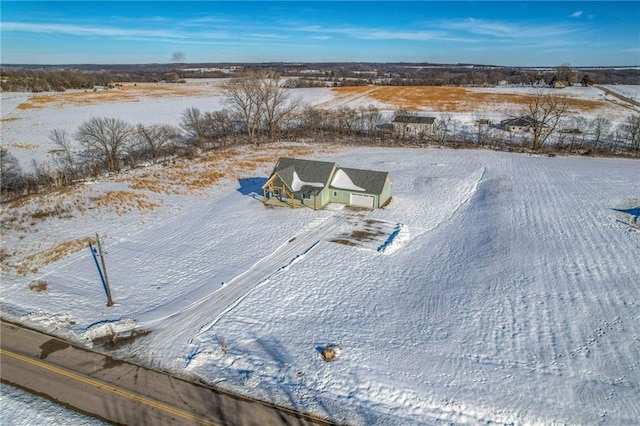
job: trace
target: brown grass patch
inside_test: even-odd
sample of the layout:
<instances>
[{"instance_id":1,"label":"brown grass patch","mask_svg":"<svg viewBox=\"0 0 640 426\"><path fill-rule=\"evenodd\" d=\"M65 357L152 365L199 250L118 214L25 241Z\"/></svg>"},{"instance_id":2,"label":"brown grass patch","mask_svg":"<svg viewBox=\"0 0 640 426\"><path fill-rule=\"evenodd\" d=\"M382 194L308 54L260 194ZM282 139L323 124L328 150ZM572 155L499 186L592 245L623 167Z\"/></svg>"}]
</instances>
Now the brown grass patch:
<instances>
[{"instance_id":1,"label":"brown grass patch","mask_svg":"<svg viewBox=\"0 0 640 426\"><path fill-rule=\"evenodd\" d=\"M359 86L355 87L341 87L332 89L340 99L352 96L367 96L378 101L393 105L399 108L410 110L420 110L426 108L436 111L451 112L467 112L476 110L478 105L487 104L494 105L506 104L525 105L529 102L530 96L525 94L501 93L491 93L475 91L460 87L422 86ZM592 110L602 107L606 104L601 101L584 100L571 98L567 98L570 107L579 111Z\"/></svg>"},{"instance_id":2,"label":"brown grass patch","mask_svg":"<svg viewBox=\"0 0 640 426\"><path fill-rule=\"evenodd\" d=\"M120 215L135 209L142 211L154 210L155 208L160 206L160 204L148 201L148 197L144 194L128 191L108 191L103 195L92 199L97 207L105 207L111 209Z\"/></svg>"},{"instance_id":3,"label":"brown grass patch","mask_svg":"<svg viewBox=\"0 0 640 426\"><path fill-rule=\"evenodd\" d=\"M20 120L20 118L16 117L2 117L4 118L0 118L0 122L10 122Z\"/></svg>"},{"instance_id":4,"label":"brown grass patch","mask_svg":"<svg viewBox=\"0 0 640 426\"><path fill-rule=\"evenodd\" d=\"M38 145L23 143L12 143L7 145L10 147L17 148L21 149L34 150L40 147Z\"/></svg>"},{"instance_id":5,"label":"brown grass patch","mask_svg":"<svg viewBox=\"0 0 640 426\"><path fill-rule=\"evenodd\" d=\"M33 280L29 285L29 289L30 291L39 293L42 292L47 291L48 287L48 283L46 281L42 280Z\"/></svg>"},{"instance_id":6,"label":"brown grass patch","mask_svg":"<svg viewBox=\"0 0 640 426\"><path fill-rule=\"evenodd\" d=\"M68 206L64 207L60 204L56 205L48 208L38 209L29 216L33 219L40 220L49 218L53 217L64 218L71 218L74 216L70 213L72 212L72 208Z\"/></svg>"},{"instance_id":7,"label":"brown grass patch","mask_svg":"<svg viewBox=\"0 0 640 426\"><path fill-rule=\"evenodd\" d=\"M121 179L120 182L127 182L132 189L140 191L150 191L155 193L188 194L210 188L223 178L238 179L250 172L266 165L273 165L281 156L292 156L301 157L328 150L332 147L325 147L321 150L306 147L294 146L293 147L261 148L248 152L241 152L235 149L207 153L195 159L179 159L166 164L162 167L148 170L137 176Z\"/></svg>"},{"instance_id":8,"label":"brown grass patch","mask_svg":"<svg viewBox=\"0 0 640 426\"><path fill-rule=\"evenodd\" d=\"M91 237L87 237L79 239L63 242L41 252L30 255L24 258L20 265L17 266L17 274L23 276L27 275L29 273L36 273L38 270L38 266L44 266L57 261L69 255L88 247L90 243L95 245L95 239Z\"/></svg>"}]
</instances>

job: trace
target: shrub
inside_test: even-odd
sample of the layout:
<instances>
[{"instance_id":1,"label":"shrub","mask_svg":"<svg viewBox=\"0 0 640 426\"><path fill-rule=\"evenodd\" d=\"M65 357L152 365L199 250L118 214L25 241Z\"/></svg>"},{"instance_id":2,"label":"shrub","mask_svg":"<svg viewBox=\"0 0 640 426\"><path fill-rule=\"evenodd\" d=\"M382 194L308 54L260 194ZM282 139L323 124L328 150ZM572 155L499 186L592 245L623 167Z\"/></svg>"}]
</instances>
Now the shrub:
<instances>
[{"instance_id":1,"label":"shrub","mask_svg":"<svg viewBox=\"0 0 640 426\"><path fill-rule=\"evenodd\" d=\"M40 293L48 290L48 284L46 281L42 280L33 280L29 285L29 290L35 292Z\"/></svg>"}]
</instances>

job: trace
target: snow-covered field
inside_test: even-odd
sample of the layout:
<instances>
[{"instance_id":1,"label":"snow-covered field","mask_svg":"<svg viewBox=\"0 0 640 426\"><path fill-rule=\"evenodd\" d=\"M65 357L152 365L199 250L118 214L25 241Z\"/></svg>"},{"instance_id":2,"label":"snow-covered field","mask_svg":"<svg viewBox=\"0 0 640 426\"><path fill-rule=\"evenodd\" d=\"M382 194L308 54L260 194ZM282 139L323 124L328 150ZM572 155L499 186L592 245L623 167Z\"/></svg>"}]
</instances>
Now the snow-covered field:
<instances>
[{"instance_id":1,"label":"snow-covered field","mask_svg":"<svg viewBox=\"0 0 640 426\"><path fill-rule=\"evenodd\" d=\"M121 119L132 124L166 124L178 126L183 112L188 108L195 107L204 112L221 110L224 106L216 80L196 81L180 85L154 84L128 84L123 88L95 92L71 91L63 93L49 93L33 95L24 93L0 93L0 123L2 127L2 146L8 149L20 162L25 171L32 171L32 160L42 163L52 162L56 147L48 138L53 129L66 130L72 136L82 123L93 117L108 117ZM390 120L393 114L402 105L382 102L362 92L336 92L329 88L290 89L289 96L304 105L313 105L322 108L336 109L341 107L356 108L373 106L379 108L384 118ZM585 111L582 115L586 117L602 116L611 120L614 125L621 123L631 112L640 113L640 108L625 104L597 87L567 87L559 93L574 99L603 102L604 106L594 111ZM472 109L454 112L440 111L426 100L420 108L421 113L436 115L447 113L464 125L472 125L479 112L485 118L498 122L516 111L511 104L477 103L468 106ZM467 88L473 92L503 95L526 95L537 89L529 87L495 87L491 88ZM632 99L640 99L640 86L609 85L608 88ZM76 149L80 151L80 146L72 140Z\"/></svg>"},{"instance_id":2,"label":"snow-covered field","mask_svg":"<svg viewBox=\"0 0 640 426\"><path fill-rule=\"evenodd\" d=\"M634 85L605 85L606 88L622 95L626 97L636 101L640 100L640 86Z\"/></svg>"},{"instance_id":3,"label":"snow-covered field","mask_svg":"<svg viewBox=\"0 0 640 426\"><path fill-rule=\"evenodd\" d=\"M2 316L92 347L94 338L113 332L151 331L114 355L265 400L353 424L515 423L520 424L640 424L640 164L637 160L573 157L548 157L477 150L325 147L285 144L236 149L232 157L152 167L2 206L2 283L0 297ZM324 210L268 208L261 203L262 187L278 155L330 160L349 167L388 171L393 181L391 205L376 211L354 211L334 206ZM149 98L84 105L53 104L37 109L16 108L27 98L2 93L2 142L27 165L30 158L46 159L51 146L46 137L51 127L72 130L92 115L113 116L134 122L178 124L183 109L194 105L207 112L222 107L215 96ZM86 241L97 232L102 236L115 305L109 309ZM176 182L203 169L222 173L225 177L188 190ZM299 96L322 105L344 106L345 99L334 100L330 89L304 89ZM3 396L2 407L26 411L32 407ZM319 352L329 345L337 349L337 359L323 362ZM38 293L28 289L36 281L46 282L47 290ZM353 98L353 105L365 105L367 98ZM139 184L159 179L156 187Z\"/></svg>"}]
</instances>

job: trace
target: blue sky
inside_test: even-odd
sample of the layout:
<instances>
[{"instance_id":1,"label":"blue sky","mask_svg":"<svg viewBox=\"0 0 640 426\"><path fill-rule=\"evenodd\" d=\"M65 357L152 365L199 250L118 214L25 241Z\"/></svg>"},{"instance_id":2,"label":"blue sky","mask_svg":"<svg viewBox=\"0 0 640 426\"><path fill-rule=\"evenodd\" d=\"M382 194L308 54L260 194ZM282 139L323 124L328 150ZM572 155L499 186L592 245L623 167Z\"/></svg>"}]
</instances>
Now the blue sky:
<instances>
[{"instance_id":1,"label":"blue sky","mask_svg":"<svg viewBox=\"0 0 640 426\"><path fill-rule=\"evenodd\" d=\"M1 1L1 63L44 64L90 63L95 64L197 62L399 62L472 63L521 66L555 66L568 63L574 66L640 65L640 2L582 1L541 2L435 1L392 2L370 1L229 2L125 1L105 2Z\"/></svg>"}]
</instances>

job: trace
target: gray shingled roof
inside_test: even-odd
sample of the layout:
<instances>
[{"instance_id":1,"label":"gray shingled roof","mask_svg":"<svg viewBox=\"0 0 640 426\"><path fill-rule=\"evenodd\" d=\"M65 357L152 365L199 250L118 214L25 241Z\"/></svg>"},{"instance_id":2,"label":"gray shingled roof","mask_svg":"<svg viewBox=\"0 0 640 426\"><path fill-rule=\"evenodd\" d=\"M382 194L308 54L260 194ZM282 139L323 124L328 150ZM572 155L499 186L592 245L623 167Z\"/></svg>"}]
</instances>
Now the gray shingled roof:
<instances>
[{"instance_id":1,"label":"gray shingled roof","mask_svg":"<svg viewBox=\"0 0 640 426\"><path fill-rule=\"evenodd\" d=\"M523 127L532 126L533 122L534 121L526 117L518 117L516 118L512 118L504 120L501 123L502 126L518 126Z\"/></svg>"},{"instance_id":2,"label":"gray shingled roof","mask_svg":"<svg viewBox=\"0 0 640 426\"><path fill-rule=\"evenodd\" d=\"M335 163L329 162L281 157L275 165L272 175L276 173L291 190L293 179L293 172L296 172L301 181L313 183L323 183L325 187L328 185ZM305 185L301 188L301 192L314 195L320 192L323 188L314 187Z\"/></svg>"},{"instance_id":3,"label":"gray shingled roof","mask_svg":"<svg viewBox=\"0 0 640 426\"><path fill-rule=\"evenodd\" d=\"M366 170L346 168L340 167L339 169L346 173L346 174L356 186L364 188L366 193L375 194L380 194L382 191L386 180L388 176L388 172L385 172Z\"/></svg>"},{"instance_id":4,"label":"gray shingled roof","mask_svg":"<svg viewBox=\"0 0 640 426\"><path fill-rule=\"evenodd\" d=\"M321 161L282 157L278 161L275 166L271 176L277 173L284 183L291 189L293 185L293 173L296 172L300 180L311 183L323 183L325 187L330 186L330 181L335 163ZM388 173L376 171L347 168L338 168L345 172L354 184L359 187L364 188L366 193L379 194L382 192ZM304 185L299 191L306 194L317 195L323 188L308 185Z\"/></svg>"},{"instance_id":5,"label":"gray shingled roof","mask_svg":"<svg viewBox=\"0 0 640 426\"><path fill-rule=\"evenodd\" d=\"M437 118L433 117L419 116L406 115L399 115L394 118L393 122L400 123L406 123L427 124L433 124Z\"/></svg>"}]
</instances>

